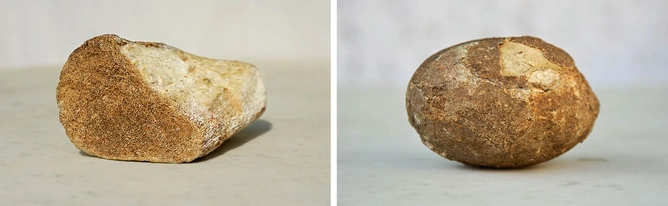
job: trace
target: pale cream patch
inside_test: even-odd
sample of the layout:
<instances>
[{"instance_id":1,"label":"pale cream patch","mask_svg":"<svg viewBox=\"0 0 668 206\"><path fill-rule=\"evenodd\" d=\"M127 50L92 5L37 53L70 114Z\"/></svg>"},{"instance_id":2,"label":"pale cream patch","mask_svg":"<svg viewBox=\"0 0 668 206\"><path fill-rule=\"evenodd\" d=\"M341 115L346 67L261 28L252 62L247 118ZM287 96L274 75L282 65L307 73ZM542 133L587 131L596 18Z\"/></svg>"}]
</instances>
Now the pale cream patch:
<instances>
[{"instance_id":1,"label":"pale cream patch","mask_svg":"<svg viewBox=\"0 0 668 206\"><path fill-rule=\"evenodd\" d=\"M255 114L263 108L266 103L265 88L258 71L253 65L241 62L210 59L190 54L169 46L164 45L159 47L150 46L134 43L130 43L121 47L121 52L134 64L153 90L157 92L162 96L172 101L194 121L199 125L204 125L205 138L203 144L204 148L211 147L224 138L228 137L239 130L255 118ZM220 124L211 124L217 122Z\"/></svg>"},{"instance_id":2,"label":"pale cream patch","mask_svg":"<svg viewBox=\"0 0 668 206\"><path fill-rule=\"evenodd\" d=\"M560 66L548 60L540 49L533 48L523 44L512 42L505 42L500 46L501 60L503 67L501 71L502 75L509 76L523 76L527 78L529 82L539 85L541 90L552 89L559 81L559 71L563 70Z\"/></svg>"},{"instance_id":3,"label":"pale cream patch","mask_svg":"<svg viewBox=\"0 0 668 206\"><path fill-rule=\"evenodd\" d=\"M122 47L122 53L132 61L137 67L141 75L143 76L153 89L174 101L179 105L184 107L185 111L194 112L204 106L212 106L216 98L226 98L223 90L226 86L226 81L215 71L210 67L203 67L196 62L180 57L172 48L167 48L149 47L138 44L128 44ZM213 60L207 60L206 64L211 64Z\"/></svg>"},{"instance_id":4,"label":"pale cream patch","mask_svg":"<svg viewBox=\"0 0 668 206\"><path fill-rule=\"evenodd\" d=\"M548 70L542 70L534 71L534 72L530 74L528 81L531 83L536 83L542 85L542 86L547 88L551 88L555 82L559 80L559 75L556 71L551 69L546 69Z\"/></svg>"}]
</instances>

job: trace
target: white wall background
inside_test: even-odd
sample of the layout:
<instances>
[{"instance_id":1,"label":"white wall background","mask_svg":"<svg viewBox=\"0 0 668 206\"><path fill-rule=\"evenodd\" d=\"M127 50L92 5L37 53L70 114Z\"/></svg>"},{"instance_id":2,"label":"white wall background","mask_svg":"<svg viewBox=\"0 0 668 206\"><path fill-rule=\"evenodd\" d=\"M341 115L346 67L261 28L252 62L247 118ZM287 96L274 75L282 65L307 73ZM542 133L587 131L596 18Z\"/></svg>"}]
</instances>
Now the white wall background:
<instances>
[{"instance_id":1,"label":"white wall background","mask_svg":"<svg viewBox=\"0 0 668 206\"><path fill-rule=\"evenodd\" d=\"M631 84L651 85L664 84L668 71L668 1L655 0L627 1L598 0L576 1L493 0L452 1L440 0L338 0L338 87L361 86L392 86L405 87L413 73L426 58L437 51L458 43L479 38L526 35L539 37L569 52L582 72L593 86L613 87Z\"/></svg>"},{"instance_id":2,"label":"white wall background","mask_svg":"<svg viewBox=\"0 0 668 206\"><path fill-rule=\"evenodd\" d=\"M330 0L279 0L223 0L172 1L146 0L139 1L37 0L17 1L11 0L0 0L0 69L19 69L39 65L51 65L64 63L71 52L86 40L100 34L113 33L130 40L156 41L166 43L197 55L225 59L294 59L299 60L330 59Z\"/></svg>"}]
</instances>

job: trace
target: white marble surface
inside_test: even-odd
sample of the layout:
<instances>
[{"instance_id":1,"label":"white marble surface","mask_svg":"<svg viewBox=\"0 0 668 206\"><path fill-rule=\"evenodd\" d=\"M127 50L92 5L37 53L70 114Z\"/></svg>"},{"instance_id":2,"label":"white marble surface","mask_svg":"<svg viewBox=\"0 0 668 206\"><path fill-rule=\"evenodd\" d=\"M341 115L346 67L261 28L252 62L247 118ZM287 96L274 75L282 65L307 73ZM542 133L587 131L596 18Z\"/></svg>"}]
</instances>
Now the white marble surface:
<instances>
[{"instance_id":1,"label":"white marble surface","mask_svg":"<svg viewBox=\"0 0 668 206\"><path fill-rule=\"evenodd\" d=\"M516 170L496 170L471 168L438 156L423 145L414 129L409 125L405 107L405 88L372 88L338 89L338 204L343 205L503 205L668 205L668 148L668 132L665 127L668 122L668 112L665 108L668 103L668 87L609 89L594 89L601 102L601 112L591 135L584 142L565 154L551 161L532 167Z\"/></svg>"},{"instance_id":2,"label":"white marble surface","mask_svg":"<svg viewBox=\"0 0 668 206\"><path fill-rule=\"evenodd\" d=\"M79 152L69 140L58 120L58 111L55 100L55 92L60 70L59 66L0 71L0 205L330 205L330 98L329 62L288 62L247 60L257 65L267 85L268 99L266 112L260 119L227 141L211 154L193 163L183 164L167 164L115 161L88 156Z\"/></svg>"}]
</instances>

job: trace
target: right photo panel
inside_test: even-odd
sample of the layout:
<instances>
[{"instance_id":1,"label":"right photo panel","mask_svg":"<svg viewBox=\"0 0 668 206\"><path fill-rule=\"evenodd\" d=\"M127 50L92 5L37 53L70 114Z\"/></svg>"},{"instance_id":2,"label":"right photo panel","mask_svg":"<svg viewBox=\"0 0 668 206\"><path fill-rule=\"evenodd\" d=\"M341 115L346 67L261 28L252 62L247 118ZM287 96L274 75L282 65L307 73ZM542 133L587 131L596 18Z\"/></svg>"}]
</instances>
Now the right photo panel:
<instances>
[{"instance_id":1,"label":"right photo panel","mask_svg":"<svg viewBox=\"0 0 668 206\"><path fill-rule=\"evenodd\" d=\"M668 85L665 80L668 50L668 3L660 1L548 1L509 0L505 1L479 0L475 1L339 0L337 16L338 163L337 196L340 205L667 205L668 178L664 175L668 168L667 131L663 129L668 121Z\"/></svg>"}]
</instances>

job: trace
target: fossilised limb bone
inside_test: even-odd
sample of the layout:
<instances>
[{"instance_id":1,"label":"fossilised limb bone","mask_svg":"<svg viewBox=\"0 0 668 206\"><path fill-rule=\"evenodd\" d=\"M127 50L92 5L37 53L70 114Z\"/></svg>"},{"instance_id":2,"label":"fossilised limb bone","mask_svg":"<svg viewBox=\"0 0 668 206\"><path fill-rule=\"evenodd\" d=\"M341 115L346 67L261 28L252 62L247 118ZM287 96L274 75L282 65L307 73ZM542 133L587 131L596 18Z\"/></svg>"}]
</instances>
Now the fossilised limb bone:
<instances>
[{"instance_id":1,"label":"fossilised limb bone","mask_svg":"<svg viewBox=\"0 0 668 206\"><path fill-rule=\"evenodd\" d=\"M210 59L190 54L162 43L144 42L134 42L109 34L95 37L87 41L72 53L63 67L57 89L57 101L60 113L60 120L73 144L81 150L89 154L109 159L175 163L188 162L205 155L217 148L223 142L261 116L266 107L266 91L259 73L253 65L242 62Z\"/></svg>"}]
</instances>

